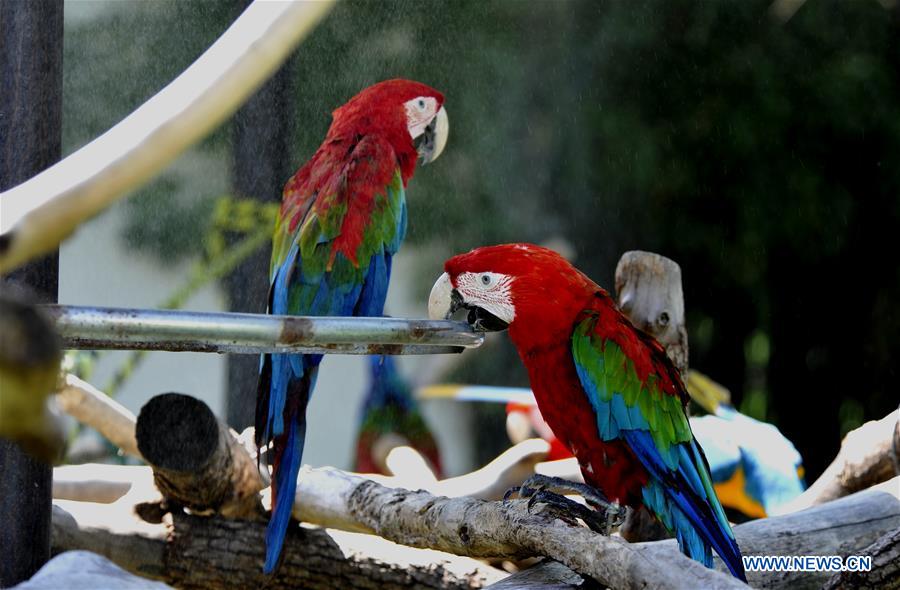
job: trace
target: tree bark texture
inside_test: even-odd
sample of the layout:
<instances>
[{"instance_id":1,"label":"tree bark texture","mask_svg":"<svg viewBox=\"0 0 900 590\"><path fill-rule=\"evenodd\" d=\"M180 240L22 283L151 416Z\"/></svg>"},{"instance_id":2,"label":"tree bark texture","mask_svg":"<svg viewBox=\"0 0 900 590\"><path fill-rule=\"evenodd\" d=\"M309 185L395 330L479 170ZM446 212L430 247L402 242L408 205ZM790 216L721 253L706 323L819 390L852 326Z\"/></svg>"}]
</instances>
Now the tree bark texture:
<instances>
[{"instance_id":1,"label":"tree bark texture","mask_svg":"<svg viewBox=\"0 0 900 590\"><path fill-rule=\"evenodd\" d=\"M113 506L88 509L89 503L68 503L68 507L84 508L83 515L53 507L53 553L77 549L84 549L103 555L129 572L187 589L308 588L314 589L347 588L423 589L428 588L478 588L503 578L506 574L470 559L451 556L433 551L404 548L374 537L313 528L293 528L286 539L283 563L273 576L262 574L265 551L265 523L175 514L168 525L158 525L152 534L143 529L112 531L103 524L128 519Z\"/></svg>"},{"instance_id":2,"label":"tree bark texture","mask_svg":"<svg viewBox=\"0 0 900 590\"><path fill-rule=\"evenodd\" d=\"M897 590L900 586L900 527L887 533L860 553L873 557L871 570L867 572L843 572L833 575L823 587L823 590L853 589L860 590Z\"/></svg>"},{"instance_id":3,"label":"tree bark texture","mask_svg":"<svg viewBox=\"0 0 900 590\"><path fill-rule=\"evenodd\" d=\"M263 515L258 493L263 487L256 464L225 425L216 418L205 403L189 396L175 393L156 395L143 407L137 419L136 432L138 450L153 468L155 483L168 502L191 509L195 512L209 511L233 518L253 518Z\"/></svg>"},{"instance_id":4,"label":"tree bark texture","mask_svg":"<svg viewBox=\"0 0 900 590\"><path fill-rule=\"evenodd\" d=\"M686 374L688 366L688 342L685 324L685 310L680 267L675 261L654 253L639 251L628 251L619 259L615 274L615 285L618 305L635 326L655 337L666 349L667 353L682 374Z\"/></svg>"}]
</instances>

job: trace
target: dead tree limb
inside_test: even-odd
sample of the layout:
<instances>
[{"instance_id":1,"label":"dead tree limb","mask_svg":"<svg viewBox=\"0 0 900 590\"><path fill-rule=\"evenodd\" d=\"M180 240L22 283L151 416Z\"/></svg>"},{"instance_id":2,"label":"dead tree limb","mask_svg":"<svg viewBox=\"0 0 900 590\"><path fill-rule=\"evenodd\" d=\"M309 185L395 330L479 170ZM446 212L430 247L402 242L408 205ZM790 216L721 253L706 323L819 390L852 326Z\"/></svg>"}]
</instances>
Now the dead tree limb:
<instances>
[{"instance_id":1,"label":"dead tree limb","mask_svg":"<svg viewBox=\"0 0 900 590\"><path fill-rule=\"evenodd\" d=\"M688 365L688 343L685 322L684 300L680 267L675 261L654 253L641 251L628 251L619 259L615 274L615 286L618 305L636 327L654 336L666 349L667 353L682 374L686 373Z\"/></svg>"},{"instance_id":2,"label":"dead tree limb","mask_svg":"<svg viewBox=\"0 0 900 590\"><path fill-rule=\"evenodd\" d=\"M195 512L213 512L232 518L251 518L263 516L258 493L263 487L256 464L226 425L219 421L204 402L175 392L155 396L142 408L136 424L137 448L153 469L155 483L168 502L189 508Z\"/></svg>"},{"instance_id":3,"label":"dead tree limb","mask_svg":"<svg viewBox=\"0 0 900 590\"><path fill-rule=\"evenodd\" d=\"M304 470L301 475L294 515L304 522L351 531L372 532L394 542L475 557L528 557L538 555L552 556L573 569L617 588L631 588L648 586L728 588L741 586L732 578L707 569L676 551L667 557L671 566L662 568L647 561L635 547L622 540L600 536L583 527L573 527L541 515L529 514L525 501L512 502L507 505L466 498L438 498L427 493L387 488L367 479L335 470ZM177 417L190 434L193 444L208 450L220 448L220 429L196 427L198 421L190 415L209 411L200 401L162 414ZM163 483L164 493L182 503L203 491L195 489L196 480L171 476L171 468L155 469L155 481ZM166 425L156 437L178 439L178 424L162 421ZM188 494L176 487L184 481L193 488ZM168 452L181 453L182 445L167 446ZM141 454L154 454L141 443ZM232 450L236 455L245 450L237 444ZM209 507L209 502L203 500L199 507Z\"/></svg>"},{"instance_id":4,"label":"dead tree limb","mask_svg":"<svg viewBox=\"0 0 900 590\"><path fill-rule=\"evenodd\" d=\"M581 576L562 564L551 560L543 560L543 561L527 569L522 570L490 586L490 590L565 590L602 588L597 583L590 579Z\"/></svg>"},{"instance_id":5,"label":"dead tree limb","mask_svg":"<svg viewBox=\"0 0 900 590\"><path fill-rule=\"evenodd\" d=\"M343 530L374 533L394 542L476 557L520 558L541 555L552 557L579 573L616 588L634 588L650 586L724 588L741 586L734 578L707 569L682 555L673 542L630 544L620 539L600 536L583 527L574 527L539 513L529 514L525 501L487 502L470 498L439 498L424 492L388 488L366 478L331 469L304 469L301 474L294 514L300 521ZM801 513L763 520L736 527L738 542L745 554L827 554L857 552L886 532L900 525L899 480L893 480L893 495L870 491Z\"/></svg>"},{"instance_id":6,"label":"dead tree limb","mask_svg":"<svg viewBox=\"0 0 900 590\"><path fill-rule=\"evenodd\" d=\"M200 140L233 113L281 64L295 47L331 9L333 1L292 3L254 2L211 47L177 78L113 128L45 171L3 193L0 202L0 273L4 273L39 255L52 250L81 224L127 193L144 184L186 148Z\"/></svg>"},{"instance_id":7,"label":"dead tree limb","mask_svg":"<svg viewBox=\"0 0 900 590\"><path fill-rule=\"evenodd\" d=\"M88 503L65 502L68 511L55 505L52 520L54 553L77 549L85 549L104 556L130 572L187 589L237 589L263 587L267 589L298 588L385 588L389 590L417 588L478 588L505 577L505 573L468 558L451 556L433 551L405 548L374 537L320 529L298 528L290 531L285 544L285 561L274 576L262 575L265 547L265 523L200 517L177 513L168 525L138 526L131 532L126 526L112 531L107 523L129 521L130 515L122 511L123 506L92 506Z\"/></svg>"},{"instance_id":8,"label":"dead tree limb","mask_svg":"<svg viewBox=\"0 0 900 590\"><path fill-rule=\"evenodd\" d=\"M648 560L640 546L630 544L620 539L598 535L583 527L572 526L540 513L529 513L526 501L490 502L469 498L442 498L420 491L387 488L364 478L327 468L306 470L301 473L294 514L307 522L355 530L367 530L392 541L416 547L427 547L451 553L480 557L522 558L540 555L552 557L578 572L590 576L611 587L620 589L655 587L678 588L740 588L742 584L729 576L710 570L684 556L676 549L663 556L654 556L655 561Z\"/></svg>"},{"instance_id":9,"label":"dead tree limb","mask_svg":"<svg viewBox=\"0 0 900 590\"><path fill-rule=\"evenodd\" d=\"M318 524L379 533L398 542L466 553L471 556L516 557L532 554L550 554L583 573L606 567L622 569L619 575L630 579L621 585L604 580L609 586L625 588L641 587L641 572L629 571L635 562L662 570L661 576L673 576L675 585L707 587L707 580L697 579L692 572L682 579L680 568L684 563L706 570L683 557L672 540L629 545L621 540L600 537L583 528L573 528L538 514L529 515L520 502L502 503L462 499L435 498L422 492L388 490L369 480L333 469L307 469L301 474L299 515ZM872 489L798 513L758 520L734 527L743 555L840 555L867 554L867 547L877 539L900 526L900 477ZM818 588L828 577L828 573L770 572L749 572L749 580L755 588ZM96 548L103 543L70 546L97 551L129 569L127 556L114 556ZM114 522L122 519L105 517L99 522ZM596 561L607 561L610 565L604 566ZM67 507L82 503L70 502Z\"/></svg>"},{"instance_id":10,"label":"dead tree limb","mask_svg":"<svg viewBox=\"0 0 900 590\"><path fill-rule=\"evenodd\" d=\"M143 459L138 450L135 434L135 415L126 408L88 383L71 374L64 376L64 385L56 397L59 408L80 422L95 429L127 455Z\"/></svg>"},{"instance_id":11,"label":"dead tree limb","mask_svg":"<svg viewBox=\"0 0 900 590\"><path fill-rule=\"evenodd\" d=\"M811 486L793 501L781 507L778 513L788 513L833 500L880 483L900 474L900 412L894 411L880 420L868 422L844 436L838 456Z\"/></svg>"},{"instance_id":12,"label":"dead tree limb","mask_svg":"<svg viewBox=\"0 0 900 590\"><path fill-rule=\"evenodd\" d=\"M860 554L872 557L872 566L870 571L862 572L842 572L834 574L823 587L823 590L835 590L847 588L853 588L859 590L895 590L900 588L900 527L881 537L870 546L862 550Z\"/></svg>"}]
</instances>

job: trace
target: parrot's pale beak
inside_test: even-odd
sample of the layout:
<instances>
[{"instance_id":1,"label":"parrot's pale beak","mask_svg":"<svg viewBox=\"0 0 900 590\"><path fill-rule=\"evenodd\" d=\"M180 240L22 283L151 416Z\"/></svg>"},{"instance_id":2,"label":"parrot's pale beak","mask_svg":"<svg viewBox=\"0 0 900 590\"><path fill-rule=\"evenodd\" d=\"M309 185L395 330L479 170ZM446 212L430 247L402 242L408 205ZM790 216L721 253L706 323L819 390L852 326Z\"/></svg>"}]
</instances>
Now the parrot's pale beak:
<instances>
[{"instance_id":1,"label":"parrot's pale beak","mask_svg":"<svg viewBox=\"0 0 900 590\"><path fill-rule=\"evenodd\" d=\"M475 304L467 303L459 291L453 288L449 275L445 272L438 278L431 291L428 303L428 314L430 319L444 320L450 319L455 312L463 308L468 309L467 322L477 331L501 331L508 328L508 323Z\"/></svg>"},{"instance_id":2,"label":"parrot's pale beak","mask_svg":"<svg viewBox=\"0 0 900 590\"><path fill-rule=\"evenodd\" d=\"M448 273L444 272L436 281L430 293L428 301L428 314L430 319L445 320L450 318L462 305L462 299L457 291L453 289Z\"/></svg>"},{"instance_id":3,"label":"parrot's pale beak","mask_svg":"<svg viewBox=\"0 0 900 590\"><path fill-rule=\"evenodd\" d=\"M429 164L438 158L446 145L449 134L449 120L445 109L441 107L438 112L432 120L426 127L424 132L415 140L415 145L422 164Z\"/></svg>"}]
</instances>

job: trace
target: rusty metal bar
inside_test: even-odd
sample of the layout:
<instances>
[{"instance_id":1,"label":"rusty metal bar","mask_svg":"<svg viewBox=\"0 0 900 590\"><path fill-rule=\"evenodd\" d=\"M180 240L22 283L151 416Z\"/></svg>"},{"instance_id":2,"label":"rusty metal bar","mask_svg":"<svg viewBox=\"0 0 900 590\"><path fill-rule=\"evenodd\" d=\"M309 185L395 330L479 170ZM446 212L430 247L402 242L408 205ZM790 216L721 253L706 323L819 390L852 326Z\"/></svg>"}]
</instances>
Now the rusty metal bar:
<instances>
[{"instance_id":1,"label":"rusty metal bar","mask_svg":"<svg viewBox=\"0 0 900 590\"><path fill-rule=\"evenodd\" d=\"M56 305L42 306L54 320L65 348L84 349L151 350L256 354L263 353L390 354L429 354L456 353L482 344L483 336L461 322L420 319L345 317L276 316L257 314L87 307Z\"/></svg>"}]
</instances>

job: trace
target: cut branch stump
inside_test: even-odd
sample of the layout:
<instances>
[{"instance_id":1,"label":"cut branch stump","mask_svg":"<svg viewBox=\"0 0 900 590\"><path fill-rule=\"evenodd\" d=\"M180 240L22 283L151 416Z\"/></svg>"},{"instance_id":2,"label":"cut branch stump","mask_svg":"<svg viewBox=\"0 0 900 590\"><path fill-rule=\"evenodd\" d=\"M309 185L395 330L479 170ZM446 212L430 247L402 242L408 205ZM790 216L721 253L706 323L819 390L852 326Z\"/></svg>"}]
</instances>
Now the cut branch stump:
<instances>
[{"instance_id":1,"label":"cut branch stump","mask_svg":"<svg viewBox=\"0 0 900 590\"><path fill-rule=\"evenodd\" d=\"M258 492L264 488L256 464L226 426L218 420L204 402L176 392L154 396L142 409L137 419L136 432L138 450L153 468L155 483L168 502L198 512L218 513L226 517L250 519L263 516Z\"/></svg>"}]
</instances>

